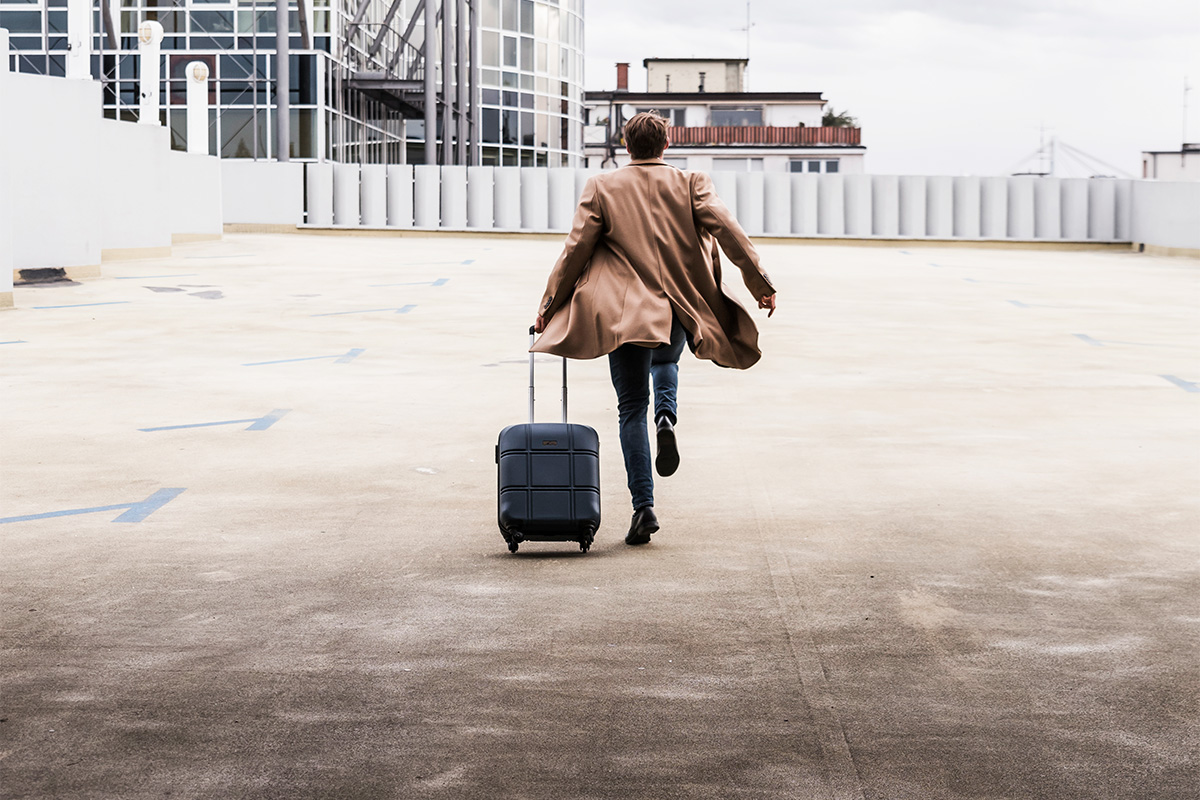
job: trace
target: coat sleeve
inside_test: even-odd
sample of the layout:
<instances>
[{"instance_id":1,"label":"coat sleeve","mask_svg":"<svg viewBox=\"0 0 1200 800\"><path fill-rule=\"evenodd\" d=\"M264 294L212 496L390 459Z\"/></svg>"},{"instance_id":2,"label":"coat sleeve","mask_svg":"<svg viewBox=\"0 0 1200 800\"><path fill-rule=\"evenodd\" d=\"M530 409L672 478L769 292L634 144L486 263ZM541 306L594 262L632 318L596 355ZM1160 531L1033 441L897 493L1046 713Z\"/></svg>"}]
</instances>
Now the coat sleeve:
<instances>
[{"instance_id":1,"label":"coat sleeve","mask_svg":"<svg viewBox=\"0 0 1200 800\"><path fill-rule=\"evenodd\" d=\"M591 177L586 182L563 250L550 274L545 292L537 312L548 321L568 300L580 276L590 260L594 249L603 229L604 222L601 203L596 190L596 177Z\"/></svg>"},{"instance_id":2,"label":"coat sleeve","mask_svg":"<svg viewBox=\"0 0 1200 800\"><path fill-rule=\"evenodd\" d=\"M731 261L740 269L745 284L756 299L774 294L775 290L767 274L759 265L759 257L749 238L727 207L717 195L710 177L702 172L692 173L692 197L693 215L697 223L712 234Z\"/></svg>"}]
</instances>

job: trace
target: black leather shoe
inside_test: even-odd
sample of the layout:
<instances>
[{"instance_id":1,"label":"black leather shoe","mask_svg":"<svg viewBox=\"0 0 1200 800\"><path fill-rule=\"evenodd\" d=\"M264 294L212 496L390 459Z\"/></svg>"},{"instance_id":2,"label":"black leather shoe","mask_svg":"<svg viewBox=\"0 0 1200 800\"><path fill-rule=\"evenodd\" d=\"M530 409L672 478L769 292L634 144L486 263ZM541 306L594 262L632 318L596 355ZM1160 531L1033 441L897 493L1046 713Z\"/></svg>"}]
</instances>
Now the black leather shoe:
<instances>
[{"instance_id":1,"label":"black leather shoe","mask_svg":"<svg viewBox=\"0 0 1200 800\"><path fill-rule=\"evenodd\" d=\"M669 417L664 415L657 420L657 454L655 464L656 470L659 475L665 477L673 475L679 466L680 459L678 451L674 426Z\"/></svg>"},{"instance_id":2,"label":"black leather shoe","mask_svg":"<svg viewBox=\"0 0 1200 800\"><path fill-rule=\"evenodd\" d=\"M660 527L652 506L644 506L634 512L629 531L624 539L627 545L639 545L649 543L653 533L658 531Z\"/></svg>"}]
</instances>

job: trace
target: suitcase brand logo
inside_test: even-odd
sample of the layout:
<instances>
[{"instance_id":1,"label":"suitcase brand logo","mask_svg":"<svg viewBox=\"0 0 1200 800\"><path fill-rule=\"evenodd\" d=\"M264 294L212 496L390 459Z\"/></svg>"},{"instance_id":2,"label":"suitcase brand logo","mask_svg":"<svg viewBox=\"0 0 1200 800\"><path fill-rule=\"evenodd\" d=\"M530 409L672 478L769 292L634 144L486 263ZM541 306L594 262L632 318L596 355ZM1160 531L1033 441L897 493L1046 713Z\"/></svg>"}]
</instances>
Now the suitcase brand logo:
<instances>
[{"instance_id":1,"label":"suitcase brand logo","mask_svg":"<svg viewBox=\"0 0 1200 800\"><path fill-rule=\"evenodd\" d=\"M557 446L558 443L557 440L542 440L542 446Z\"/></svg>"}]
</instances>

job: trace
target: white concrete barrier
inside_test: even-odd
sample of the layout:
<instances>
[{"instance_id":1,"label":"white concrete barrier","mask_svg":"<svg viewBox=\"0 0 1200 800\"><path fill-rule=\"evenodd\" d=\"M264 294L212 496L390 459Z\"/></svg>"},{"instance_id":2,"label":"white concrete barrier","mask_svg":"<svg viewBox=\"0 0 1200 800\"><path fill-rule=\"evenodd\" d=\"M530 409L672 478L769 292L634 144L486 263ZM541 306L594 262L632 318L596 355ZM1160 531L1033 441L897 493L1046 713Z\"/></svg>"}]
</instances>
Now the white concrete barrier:
<instances>
[{"instance_id":1,"label":"white concrete barrier","mask_svg":"<svg viewBox=\"0 0 1200 800\"><path fill-rule=\"evenodd\" d=\"M543 231L547 229L549 224L549 194L547 168L520 168L520 208L521 228L525 230Z\"/></svg>"},{"instance_id":2,"label":"white concrete barrier","mask_svg":"<svg viewBox=\"0 0 1200 800\"><path fill-rule=\"evenodd\" d=\"M841 175L820 174L818 178L817 209L817 232L821 235L842 236L845 232L845 217L844 184Z\"/></svg>"},{"instance_id":3,"label":"white concrete barrier","mask_svg":"<svg viewBox=\"0 0 1200 800\"><path fill-rule=\"evenodd\" d=\"M521 167L497 167L494 171L494 216L496 229L513 231L521 229Z\"/></svg>"},{"instance_id":4,"label":"white concrete barrier","mask_svg":"<svg viewBox=\"0 0 1200 800\"><path fill-rule=\"evenodd\" d=\"M441 227L453 230L467 228L468 212L467 202L468 192L467 166L446 165L441 167Z\"/></svg>"},{"instance_id":5,"label":"white concrete barrier","mask_svg":"<svg viewBox=\"0 0 1200 800\"><path fill-rule=\"evenodd\" d=\"M370 227L383 227L387 225L387 165L364 165L361 170L360 203L360 210L362 225Z\"/></svg>"},{"instance_id":6,"label":"white concrete barrier","mask_svg":"<svg viewBox=\"0 0 1200 800\"><path fill-rule=\"evenodd\" d=\"M751 236L762 235L765 229L764 210L764 187L763 172L748 172L746 173L736 173L736 186L737 206L739 210L738 218L744 230Z\"/></svg>"},{"instance_id":7,"label":"white concrete barrier","mask_svg":"<svg viewBox=\"0 0 1200 800\"><path fill-rule=\"evenodd\" d=\"M899 235L907 237L924 237L926 230L926 179L922 176L901 176L899 180L899 202L898 217Z\"/></svg>"},{"instance_id":8,"label":"white concrete barrier","mask_svg":"<svg viewBox=\"0 0 1200 800\"><path fill-rule=\"evenodd\" d=\"M576 188L576 170L569 168L552 168L548 170L549 208L549 215L548 226L551 230L569 230L579 196Z\"/></svg>"},{"instance_id":9,"label":"white concrete barrier","mask_svg":"<svg viewBox=\"0 0 1200 800\"><path fill-rule=\"evenodd\" d=\"M1039 178L1035 184L1034 198L1035 214L1034 236L1038 239L1057 239L1061 237L1062 226L1061 213L1061 180L1056 178Z\"/></svg>"},{"instance_id":10,"label":"white concrete barrier","mask_svg":"<svg viewBox=\"0 0 1200 800\"><path fill-rule=\"evenodd\" d=\"M1132 185L1132 216L1131 220L1132 238L1134 242L1157 247L1200 252L1200 190L1200 182L1135 181Z\"/></svg>"},{"instance_id":11,"label":"white concrete barrier","mask_svg":"<svg viewBox=\"0 0 1200 800\"><path fill-rule=\"evenodd\" d=\"M892 238L899 235L899 217L900 199L899 182L897 176L882 175L872 177L871 194L871 231L872 235Z\"/></svg>"},{"instance_id":12,"label":"white concrete barrier","mask_svg":"<svg viewBox=\"0 0 1200 800\"><path fill-rule=\"evenodd\" d=\"M310 225L329 226L334 223L333 187L333 163L309 163L304 166L305 174L306 223Z\"/></svg>"},{"instance_id":13,"label":"white concrete barrier","mask_svg":"<svg viewBox=\"0 0 1200 800\"><path fill-rule=\"evenodd\" d=\"M952 215L953 219L953 236L957 238L979 238L981 230L981 183L979 177L969 176L961 176L953 179Z\"/></svg>"},{"instance_id":14,"label":"white concrete barrier","mask_svg":"<svg viewBox=\"0 0 1200 800\"><path fill-rule=\"evenodd\" d=\"M844 233L849 236L866 237L872 235L871 218L871 198L872 176L864 174L853 174L855 175L836 176L843 179L845 211Z\"/></svg>"},{"instance_id":15,"label":"white concrete barrier","mask_svg":"<svg viewBox=\"0 0 1200 800\"><path fill-rule=\"evenodd\" d=\"M467 228L490 230L494 225L494 204L495 198L494 167L474 166L467 169Z\"/></svg>"},{"instance_id":16,"label":"white concrete barrier","mask_svg":"<svg viewBox=\"0 0 1200 800\"><path fill-rule=\"evenodd\" d=\"M1062 179L1061 187L1062 191L1061 204L1061 234L1062 238L1078 241L1087 239L1088 223L1088 203L1089 195L1088 186L1089 180L1081 178Z\"/></svg>"},{"instance_id":17,"label":"white concrete barrier","mask_svg":"<svg viewBox=\"0 0 1200 800\"><path fill-rule=\"evenodd\" d=\"M791 174L783 172L764 173L763 180L764 197L763 202L763 220L764 232L769 235L789 235L792 231L792 211Z\"/></svg>"},{"instance_id":18,"label":"white concrete barrier","mask_svg":"<svg viewBox=\"0 0 1200 800\"><path fill-rule=\"evenodd\" d=\"M418 228L435 228L440 226L440 184L441 168L436 165L414 165L414 225Z\"/></svg>"},{"instance_id":19,"label":"white concrete barrier","mask_svg":"<svg viewBox=\"0 0 1200 800\"><path fill-rule=\"evenodd\" d=\"M1116 180L1088 180L1087 210L1088 208L1087 238L1091 240L1112 240L1116 238Z\"/></svg>"},{"instance_id":20,"label":"white concrete barrier","mask_svg":"<svg viewBox=\"0 0 1200 800\"><path fill-rule=\"evenodd\" d=\"M360 208L361 188L361 169L359 165L334 163L333 168L333 217L335 225L356 226L362 224Z\"/></svg>"},{"instance_id":21,"label":"white concrete barrier","mask_svg":"<svg viewBox=\"0 0 1200 800\"><path fill-rule=\"evenodd\" d=\"M1037 179L1031 176L1016 176L1008 179L1007 198L1008 213L1007 218L1007 238L1030 241L1035 238L1035 184Z\"/></svg>"},{"instance_id":22,"label":"white concrete barrier","mask_svg":"<svg viewBox=\"0 0 1200 800\"><path fill-rule=\"evenodd\" d=\"M1117 180L1115 190L1115 235L1117 240L1122 241L1133 240L1132 221L1133 187L1135 181L1129 180Z\"/></svg>"},{"instance_id":23,"label":"white concrete barrier","mask_svg":"<svg viewBox=\"0 0 1200 800\"><path fill-rule=\"evenodd\" d=\"M1003 177L986 177L981 180L980 211L980 236L989 239L1004 239L1007 235L1007 224L1008 200L1007 195L1008 179Z\"/></svg>"},{"instance_id":24,"label":"white concrete barrier","mask_svg":"<svg viewBox=\"0 0 1200 800\"><path fill-rule=\"evenodd\" d=\"M387 226L399 228L411 228L414 224L414 166L407 165L388 165L387 170Z\"/></svg>"},{"instance_id":25,"label":"white concrete barrier","mask_svg":"<svg viewBox=\"0 0 1200 800\"><path fill-rule=\"evenodd\" d=\"M926 186L926 235L935 238L952 238L954 218L953 201L954 197L953 186L953 178L942 176L927 177Z\"/></svg>"},{"instance_id":26,"label":"white concrete barrier","mask_svg":"<svg viewBox=\"0 0 1200 800\"><path fill-rule=\"evenodd\" d=\"M791 201L792 205L791 224L791 231L792 235L814 236L819 232L818 192L818 175L797 173L791 175Z\"/></svg>"}]
</instances>

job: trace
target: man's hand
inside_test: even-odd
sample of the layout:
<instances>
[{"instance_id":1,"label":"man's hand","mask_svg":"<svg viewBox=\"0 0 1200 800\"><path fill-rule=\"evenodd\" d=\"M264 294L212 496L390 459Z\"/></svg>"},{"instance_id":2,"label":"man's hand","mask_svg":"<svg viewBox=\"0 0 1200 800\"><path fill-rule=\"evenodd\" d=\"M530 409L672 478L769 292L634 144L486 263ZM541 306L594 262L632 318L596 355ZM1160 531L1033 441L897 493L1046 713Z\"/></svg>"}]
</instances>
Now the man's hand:
<instances>
[{"instance_id":1,"label":"man's hand","mask_svg":"<svg viewBox=\"0 0 1200 800\"><path fill-rule=\"evenodd\" d=\"M776 309L776 294L774 294L763 296L758 299L758 307L761 309L769 309L768 314L768 318L771 317Z\"/></svg>"},{"instance_id":2,"label":"man's hand","mask_svg":"<svg viewBox=\"0 0 1200 800\"><path fill-rule=\"evenodd\" d=\"M535 332L540 334L544 331L545 325L545 321L544 316L538 315L535 322L534 327Z\"/></svg>"}]
</instances>

